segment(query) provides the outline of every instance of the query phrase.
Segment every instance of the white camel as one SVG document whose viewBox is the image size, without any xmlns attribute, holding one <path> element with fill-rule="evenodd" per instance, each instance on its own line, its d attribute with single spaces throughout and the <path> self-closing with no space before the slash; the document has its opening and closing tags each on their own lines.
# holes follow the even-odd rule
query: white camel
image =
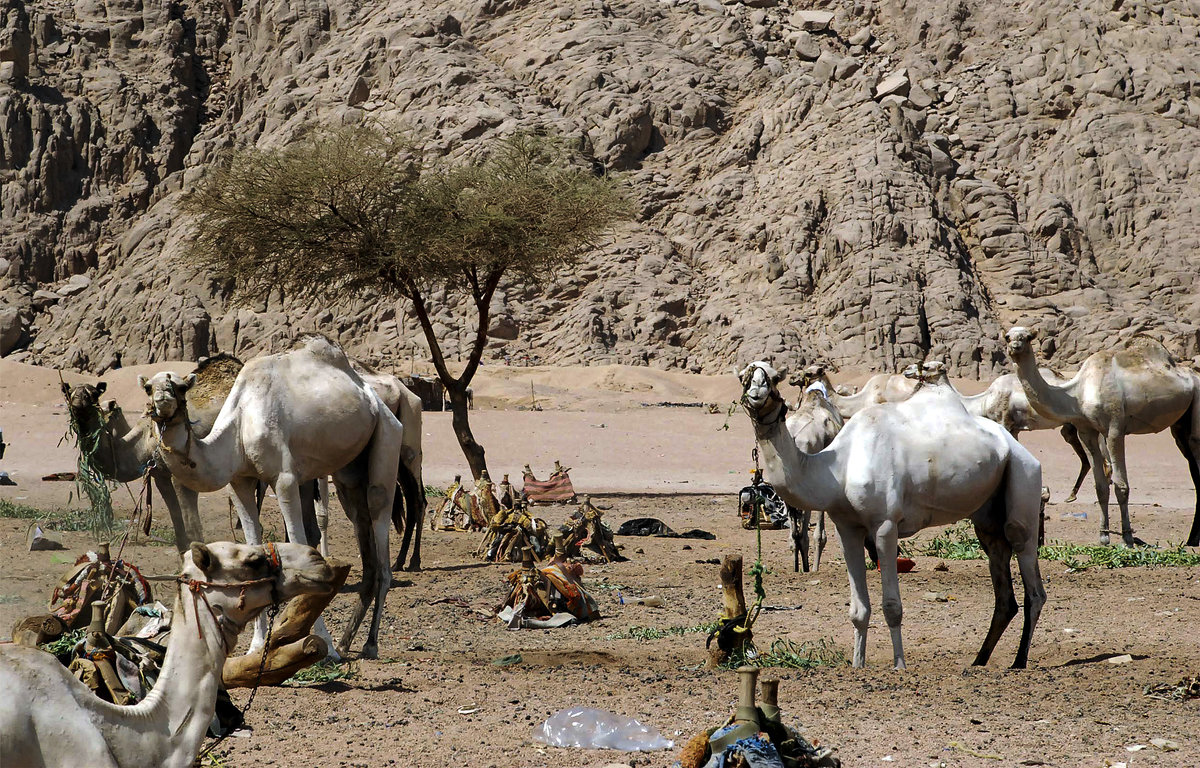
<svg viewBox="0 0 1200 768">
<path fill-rule="evenodd" d="M 844 424 L 842 417 L 829 401 L 822 385 L 818 384 L 813 385 L 802 394 L 793 412 L 786 420 L 786 428 L 799 450 L 806 453 L 815 453 L 827 447 Z M 803 571 L 810 572 L 810 550 L 809 531 L 813 509 L 802 506 L 784 487 L 775 489 L 788 505 L 794 561 L 794 569 L 798 572 L 803 558 Z M 821 509 L 818 513 L 817 544 L 812 566 L 813 571 L 819 570 L 823 550 L 827 542 L 825 526 L 825 512 Z"/>
<path fill-rule="evenodd" d="M 826 449 L 812 455 L 799 450 L 783 426 L 788 409 L 777 387 L 782 376 L 766 363 L 753 362 L 739 374 L 743 389 L 742 403 L 751 418 L 767 480 L 778 489 L 785 489 L 804 507 L 826 510 L 839 532 L 851 588 L 850 617 L 855 630 L 854 667 L 864 666 L 870 610 L 864 553 L 865 539 L 872 538 L 878 548 L 885 619 L 890 629 L 895 667 L 905 668 L 901 631 L 902 610 L 897 569 L 898 539 L 927 528 L 969 517 L 988 556 L 995 597 L 991 626 L 974 663 L 984 665 L 1018 608 L 1013 589 L 1010 559 L 1015 551 L 1025 590 L 1025 620 L 1013 669 L 1026 667 L 1032 634 L 1046 597 L 1038 565 L 1037 539 L 1040 510 L 1041 468 L 1037 460 L 998 424 L 969 415 L 959 400 L 936 388 L 920 389 L 907 401 L 865 408 L 849 421 Z"/>
<path fill-rule="evenodd" d="M 920 383 L 907 377 L 903 373 L 887 374 L 882 373 L 871 376 L 857 392 L 852 394 L 841 394 L 845 387 L 834 387 L 824 366 L 820 365 L 810 365 L 792 379 L 791 383 L 806 388 L 816 383 L 821 383 L 828 394 L 828 398 L 844 420 L 849 420 L 863 408 L 888 402 L 901 402 L 911 397 Z"/>
<path fill-rule="evenodd" d="M 391 578 L 388 568 L 389 534 L 403 431 L 401 424 L 351 366 L 341 348 L 323 337 L 309 336 L 292 352 L 256 358 L 243 367 L 208 437 L 195 439 L 186 418 L 186 393 L 194 381 L 163 372 L 140 382 L 151 399 L 151 417 L 159 426 L 164 462 L 181 483 L 200 492 L 211 492 L 230 485 L 248 543 L 261 543 L 262 531 L 254 496 L 259 480 L 274 486 L 290 542 L 308 543 L 302 511 L 301 486 L 323 476 L 333 475 L 344 510 L 355 526 L 364 571 L 359 602 L 337 648 L 345 653 L 372 600 L 375 608 L 363 657 L 377 657 L 379 627 Z M 258 620 L 251 649 L 261 648 L 265 639 L 265 621 Z M 323 621 L 318 620 L 314 632 L 328 639 Z"/>
<path fill-rule="evenodd" d="M 183 768 L 193 765 L 214 714 L 223 665 L 244 626 L 268 606 L 304 594 L 322 594 L 333 590 L 333 569 L 314 549 L 294 543 L 263 547 L 221 542 L 207 545 L 196 543 L 183 554 L 169 643 L 158 681 L 143 701 L 131 706 L 118 706 L 100 699 L 48 652 L 20 645 L 0 644 L 0 690 L 4 691 L 5 703 L 0 709 L 0 761 L 7 768 L 140 768 L 147 766 Z"/>
<path fill-rule="evenodd" d="M 1159 341 L 1140 335 L 1127 340 L 1120 349 L 1099 351 L 1086 358 L 1075 377 L 1059 383 L 1048 381 L 1038 368 L 1032 344 L 1037 332 L 1017 325 L 1006 333 L 1007 348 L 1029 400 L 1039 412 L 1075 425 L 1093 463 L 1093 476 L 1102 518 L 1100 543 L 1109 544 L 1109 479 L 1101 468 L 1107 458 L 1121 516 L 1123 542 L 1129 547 L 1138 543 L 1134 538 L 1128 508 L 1129 482 L 1125 456 L 1125 437 L 1129 434 L 1153 434 L 1169 428 L 1187 462 L 1196 493 L 1196 508 L 1187 544 L 1200 547 L 1200 374 L 1174 360 Z"/>
</svg>

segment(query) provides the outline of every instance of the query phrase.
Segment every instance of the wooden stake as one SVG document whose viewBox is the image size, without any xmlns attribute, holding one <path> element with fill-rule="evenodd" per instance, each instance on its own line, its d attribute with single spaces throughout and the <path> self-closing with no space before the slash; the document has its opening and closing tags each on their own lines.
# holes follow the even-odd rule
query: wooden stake
<svg viewBox="0 0 1200 768">
<path fill-rule="evenodd" d="M 743 558 L 739 555 L 726 555 L 719 571 L 724 605 L 722 619 L 739 619 L 739 627 L 747 612 L 747 608 L 743 588 L 742 576 L 743 572 Z M 727 623 L 718 633 L 714 642 L 709 645 L 708 668 L 715 668 L 726 662 L 735 651 L 740 651 L 752 641 L 752 631 L 737 632 Z"/>
</svg>

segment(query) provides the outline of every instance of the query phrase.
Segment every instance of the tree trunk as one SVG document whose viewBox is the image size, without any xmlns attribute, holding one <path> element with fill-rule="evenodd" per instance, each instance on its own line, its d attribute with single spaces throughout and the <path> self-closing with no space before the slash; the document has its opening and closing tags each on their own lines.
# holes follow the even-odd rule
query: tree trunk
<svg viewBox="0 0 1200 768">
<path fill-rule="evenodd" d="M 453 429 L 474 478 L 478 479 L 487 468 L 485 458 L 485 449 L 475 440 L 469 424 L 466 385 L 460 381 L 457 386 L 447 387 L 447 393 L 451 403 Z"/>
</svg>

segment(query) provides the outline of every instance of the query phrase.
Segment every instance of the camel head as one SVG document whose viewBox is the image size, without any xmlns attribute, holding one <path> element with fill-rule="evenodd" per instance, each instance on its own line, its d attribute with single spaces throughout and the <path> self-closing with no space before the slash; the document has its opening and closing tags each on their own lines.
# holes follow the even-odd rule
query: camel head
<svg viewBox="0 0 1200 768">
<path fill-rule="evenodd" d="M 743 388 L 743 404 L 751 411 L 758 412 L 765 408 L 772 399 L 783 401 L 778 392 L 777 385 L 786 377 L 786 370 L 778 371 L 767 363 L 759 361 L 752 363 L 737 374 Z"/>
<path fill-rule="evenodd" d="M 1015 326 L 1008 331 L 1005 336 L 1007 343 L 1007 352 L 1014 361 L 1020 356 L 1027 354 L 1033 354 L 1033 342 L 1037 337 L 1037 331 L 1023 326 Z"/>
<path fill-rule="evenodd" d="M 195 374 L 190 374 L 184 378 L 169 372 L 160 372 L 148 380 L 142 376 L 138 376 L 138 383 L 151 399 L 148 414 L 152 420 L 161 423 L 169 422 L 178 414 L 186 414 L 186 393 L 196 382 L 197 378 Z"/>
<path fill-rule="evenodd" d="M 921 379 L 921 368 L 919 364 L 913 363 L 902 369 L 901 373 L 905 378 L 917 380 Z"/>
<path fill-rule="evenodd" d="M 826 369 L 823 365 L 815 364 L 806 367 L 790 379 L 791 384 L 805 389 L 812 384 L 826 379 Z"/>
<path fill-rule="evenodd" d="M 227 648 L 236 642 L 236 633 L 273 602 L 282 602 L 303 594 L 327 594 L 335 588 L 335 573 L 331 565 L 312 547 L 291 543 L 275 543 L 264 546 L 247 545 L 231 542 L 216 542 L 208 544 L 194 543 L 182 556 L 181 581 L 200 584 L 208 603 L 226 631 L 234 633 L 232 638 L 227 637 Z"/>
<path fill-rule="evenodd" d="M 65 382 L 61 385 L 64 396 L 72 413 L 76 420 L 81 422 L 101 407 L 100 397 L 106 390 L 107 384 L 102 381 L 94 385 L 80 384 L 73 387 Z"/>
<path fill-rule="evenodd" d="M 947 383 L 947 367 L 943 361 L 937 360 L 931 360 L 923 363 L 921 366 L 920 376 L 923 382 L 930 383 Z"/>
</svg>

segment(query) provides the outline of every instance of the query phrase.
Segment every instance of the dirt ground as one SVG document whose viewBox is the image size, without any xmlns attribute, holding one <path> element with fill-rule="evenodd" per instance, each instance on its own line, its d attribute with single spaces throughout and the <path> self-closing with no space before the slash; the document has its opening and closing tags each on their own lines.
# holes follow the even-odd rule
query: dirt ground
<svg viewBox="0 0 1200 768">
<path fill-rule="evenodd" d="M 571 468 L 577 490 L 592 493 L 613 529 L 629 517 L 656 516 L 677 530 L 701 528 L 716 534 L 715 541 L 620 537 L 630 562 L 587 567 L 584 578 L 601 604 L 601 621 L 555 630 L 514 632 L 443 597 L 486 611 L 503 598 L 506 567 L 472 559 L 478 535 L 423 532 L 424 571 L 394 575 L 377 661 L 357 661 L 353 678 L 312 688 L 262 689 L 247 718 L 252 731 L 217 748 L 221 764 L 236 766 L 671 766 L 678 751 L 639 754 L 547 748 L 531 741 L 531 729 L 555 711 L 573 705 L 593 706 L 638 718 L 680 742 L 723 719 L 734 707 L 735 674 L 704 670 L 704 634 L 690 630 L 652 641 L 627 638 L 630 627 L 691 628 L 714 619 L 721 609 L 715 560 L 730 552 L 755 557 L 755 536 L 737 525 L 734 494 L 748 477 L 752 439 L 745 414 L 710 414 L 699 408 L 643 407 L 641 402 L 707 401 L 727 405 L 738 387 L 732 378 L 578 370 L 540 373 L 547 404 L 573 410 L 520 411 L 529 381 L 508 370 L 485 376 L 475 390 L 483 406 L 472 419 L 494 475 L 518 474 L 527 460 L 542 477 L 556 457 Z M 984 561 L 950 561 L 948 571 L 935 571 L 936 558 L 918 557 L 915 571 L 901 576 L 907 672 L 895 672 L 876 579 L 870 581 L 873 613 L 866 670 L 837 667 L 779 671 L 784 716 L 813 739 L 835 747 L 846 766 L 1200 766 L 1200 702 L 1179 703 L 1145 696 L 1144 687 L 1200 673 L 1200 568 L 1165 568 L 1070 572 L 1059 562 L 1042 561 L 1049 599 L 1035 634 L 1029 670 L 1009 671 L 1021 627 L 1017 616 L 987 668 L 970 667 L 990 618 L 992 595 Z M 50 509 L 66 505 L 73 484 L 40 482 L 40 474 L 74 468 L 71 446 L 56 444 L 66 425 L 55 373 L 0 362 L 0 425 L 11 448 L 0 465 L 19 485 L 0 488 L 0 497 Z M 785 530 L 762 535 L 768 607 L 754 627 L 760 646 L 780 637 L 799 642 L 827 639 L 848 656 L 851 642 L 846 576 L 836 535 L 831 537 L 820 573 L 793 574 Z M 1130 439 L 1134 526 L 1146 541 L 1179 542 L 1187 533 L 1194 496 L 1184 465 L 1168 434 Z M 29 553 L 25 545 L 27 521 L 0 518 L 0 636 L 21 617 L 41 611 L 57 579 L 92 542 L 85 533 L 63 533 L 67 551 Z M 1049 538 L 1092 543 L 1100 526 L 1089 481 L 1075 504 L 1061 503 L 1077 469 L 1074 456 L 1054 431 L 1021 438 L 1041 460 L 1051 493 Z M 426 482 L 441 486 L 464 467 L 445 414 L 425 414 Z M 144 542 L 127 545 L 123 555 L 149 573 L 170 573 L 177 561 L 173 547 Z M 226 495 L 203 496 L 202 516 L 210 539 L 231 536 Z M 334 554 L 355 561 L 353 534 L 343 516 L 333 516 L 331 543 Z M 124 370 L 109 385 L 125 407 L 137 407 L 136 370 Z M 352 572 L 346 593 L 336 598 L 327 616 L 335 638 L 347 617 L 357 576 Z M 569 509 L 550 505 L 537 510 L 551 525 L 563 521 Z M 628 603 L 651 594 L 666 601 L 659 609 Z M 1170 738 L 1180 749 L 1166 752 L 1151 745 L 1152 738 Z M 283 530 L 272 506 L 263 513 L 267 529 Z M 133 508 L 123 488 L 113 495 L 125 515 Z M 519 652 L 522 662 L 501 668 L 491 661 Z M 948 603 L 923 600 L 926 592 L 948 593 Z M 1108 663 L 1114 654 L 1131 654 L 1128 664 Z"/>
</svg>

